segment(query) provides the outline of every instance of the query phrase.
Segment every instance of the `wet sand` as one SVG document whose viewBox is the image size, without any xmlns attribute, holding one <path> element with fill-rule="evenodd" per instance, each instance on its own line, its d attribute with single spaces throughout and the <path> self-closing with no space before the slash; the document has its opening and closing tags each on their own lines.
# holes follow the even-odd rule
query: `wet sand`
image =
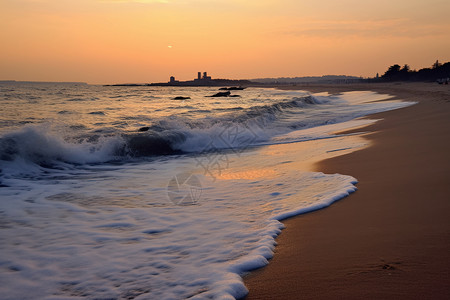
<svg viewBox="0 0 450 300">
<path fill-rule="evenodd" d="M 399 99 L 410 101 L 420 101 L 417 105 L 394 111 L 373 115 L 368 117 L 382 120 L 365 128 L 370 134 L 363 135 L 372 144 L 363 150 L 325 160 L 315 165 L 317 171 L 350 175 L 358 179 L 357 192 L 325 209 L 285 220 L 286 228 L 277 239 L 278 244 L 274 257 L 268 266 L 253 272 L 244 279 L 249 290 L 248 299 L 450 299 L 450 86 L 431 83 L 390 84 L 314 85 L 291 87 L 316 92 L 327 91 L 331 93 L 359 90 L 369 90 L 394 95 Z"/>
</svg>

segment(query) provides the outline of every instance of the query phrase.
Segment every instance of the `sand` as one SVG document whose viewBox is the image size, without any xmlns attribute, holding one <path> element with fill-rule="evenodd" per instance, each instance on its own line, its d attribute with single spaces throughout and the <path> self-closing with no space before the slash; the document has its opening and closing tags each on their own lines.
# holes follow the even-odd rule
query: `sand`
<svg viewBox="0 0 450 300">
<path fill-rule="evenodd" d="M 393 95 L 400 99 L 419 102 L 419 104 L 406 108 L 370 116 L 382 120 L 363 129 L 372 133 L 363 136 L 370 141 L 370 146 L 359 151 L 325 160 L 315 165 L 317 171 L 351 175 L 359 180 L 357 192 L 325 209 L 285 220 L 286 228 L 277 239 L 278 244 L 274 257 L 268 266 L 253 272 L 244 279 L 249 291 L 248 299 L 450 299 L 450 86 L 431 83 L 403 83 L 396 84 L 314 85 L 296 87 L 314 92 L 325 91 L 332 93 L 355 90 L 370 90 Z"/>
</svg>

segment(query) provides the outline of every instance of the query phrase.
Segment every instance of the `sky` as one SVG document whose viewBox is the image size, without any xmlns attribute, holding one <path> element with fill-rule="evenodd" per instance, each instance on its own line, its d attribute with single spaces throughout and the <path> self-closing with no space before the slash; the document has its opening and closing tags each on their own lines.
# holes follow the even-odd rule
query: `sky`
<svg viewBox="0 0 450 300">
<path fill-rule="evenodd" d="M 126 83 L 167 82 L 172 75 L 181 80 L 191 80 L 200 72 L 206 71 L 214 78 L 246 79 L 268 77 L 285 77 L 331 75 L 348 75 L 370 77 L 383 73 L 393 64 L 408 64 L 413 69 L 429 67 L 437 60 L 444 62 L 450 61 L 450 1 L 446 0 L 238 0 L 0 0 L 0 80 L 61 81 L 79 81 L 91 83 Z"/>
</svg>

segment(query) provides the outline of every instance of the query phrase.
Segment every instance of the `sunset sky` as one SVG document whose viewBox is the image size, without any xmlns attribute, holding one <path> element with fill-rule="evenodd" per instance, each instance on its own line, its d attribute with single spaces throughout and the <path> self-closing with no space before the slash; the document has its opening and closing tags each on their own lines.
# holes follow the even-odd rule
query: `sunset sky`
<svg viewBox="0 0 450 300">
<path fill-rule="evenodd" d="M 213 78 L 246 78 L 340 74 L 360 76 L 374 76 L 378 71 L 381 75 L 391 64 L 409 64 L 414 70 L 431 66 L 437 59 L 442 62 L 450 61 L 450 0 L 324 0 L 320 1 L 290 0 L 0 0 L 0 80 L 81 81 L 92 83 L 158 82 L 165 81 L 172 75 L 181 80 L 193 79 L 198 71 L 208 71 Z"/>
</svg>

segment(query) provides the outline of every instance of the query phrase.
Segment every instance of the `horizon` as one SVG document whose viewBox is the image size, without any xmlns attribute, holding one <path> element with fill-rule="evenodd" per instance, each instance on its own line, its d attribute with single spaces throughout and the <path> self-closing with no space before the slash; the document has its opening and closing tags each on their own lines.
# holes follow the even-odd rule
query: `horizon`
<svg viewBox="0 0 450 300">
<path fill-rule="evenodd" d="M 367 1 L 345 0 L 338 3 L 329 0 L 319 3 L 302 3 L 292 0 L 276 1 L 206 0 L 96 0 L 62 1 L 40 0 L 18 0 L 0 3 L 0 25 L 7 29 L 0 32 L 2 40 L 8 41 L 0 50 L 0 80 L 59 82 L 83 82 L 95 84 L 166 82 L 171 75 L 182 81 L 194 79 L 197 70 L 206 70 L 215 78 L 244 79 L 321 76 L 328 74 L 343 74 L 347 76 L 370 77 L 383 73 L 393 64 L 409 64 L 412 70 L 430 67 L 436 61 L 450 61 L 450 21 L 447 16 L 450 6 L 450 2 L 441 0 L 421 1 Z"/>
<path fill-rule="evenodd" d="M 226 78 L 216 78 L 212 77 L 211 80 L 250 80 L 248 81 L 257 80 L 280 79 L 296 79 L 317 78 L 317 79 L 329 77 L 337 77 L 356 78 L 360 78 L 362 77 L 347 75 L 338 75 L 326 74 L 328 75 L 308 76 L 301 76 L 287 77 L 281 76 L 281 77 L 247 78 L 236 78 L 232 79 Z M 51 81 L 29 80 L 2 79 L 0 79 L 0 83 L 16 82 L 17 83 L 48 83 L 71 84 L 79 84 L 98 85 L 102 85 L 105 83 L 91 83 L 84 81 Z M 161 82 L 130 82 L 116 83 L 119 84 L 149 84 L 166 83 L 169 81 L 163 81 Z M 115 83 L 106 83 L 106 85 L 113 84 L 117 84 Z M 188 79 L 185 81 L 193 81 L 193 79 Z"/>
</svg>

